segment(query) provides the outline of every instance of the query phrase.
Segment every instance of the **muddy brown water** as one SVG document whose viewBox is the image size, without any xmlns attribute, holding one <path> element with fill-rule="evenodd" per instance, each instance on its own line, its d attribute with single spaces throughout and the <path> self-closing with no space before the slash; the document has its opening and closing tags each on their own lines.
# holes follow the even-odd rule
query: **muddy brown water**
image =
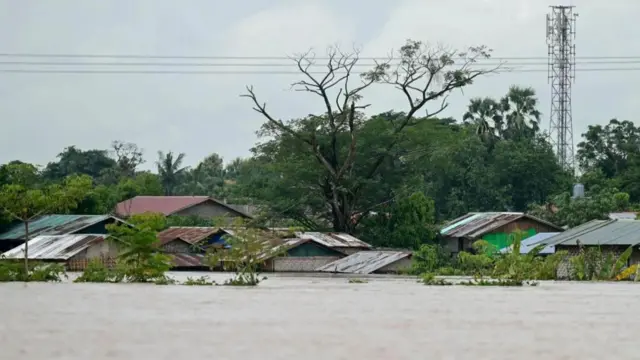
<svg viewBox="0 0 640 360">
<path fill-rule="evenodd" d="M 640 284 L 626 283 L 543 283 L 536 287 L 516 288 L 477 287 L 426 287 L 406 278 L 374 277 L 364 284 L 349 284 L 344 277 L 273 275 L 257 288 L 165 286 L 130 284 L 72 284 L 22 283 L 0 284 L 0 359 L 14 360 L 65 359 L 71 360 L 140 359 L 241 359 L 370 360 L 437 359 L 640 359 L 639 340 L 635 330 L 639 314 Z M 219 281 L 225 275 L 217 274 L 213 277 Z M 191 274 L 174 275 L 181 279 Z"/>
</svg>

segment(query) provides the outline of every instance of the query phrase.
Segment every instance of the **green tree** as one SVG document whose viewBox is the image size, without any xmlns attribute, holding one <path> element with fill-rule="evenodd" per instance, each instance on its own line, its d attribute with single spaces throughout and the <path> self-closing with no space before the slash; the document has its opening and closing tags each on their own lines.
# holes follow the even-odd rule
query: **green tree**
<svg viewBox="0 0 640 360">
<path fill-rule="evenodd" d="M 158 248 L 159 242 L 157 237 L 157 233 L 166 227 L 165 217 L 160 214 L 145 214 L 143 215 L 134 215 L 128 221 L 135 226 L 130 226 L 126 224 L 112 224 L 107 226 L 110 235 L 114 237 L 121 245 L 123 250 L 118 256 L 118 260 L 123 278 L 129 282 L 140 282 L 161 281 L 165 279 L 165 273 L 170 270 L 172 258 L 168 255 L 161 253 Z"/>
<path fill-rule="evenodd" d="M 400 199 L 390 207 L 364 221 L 365 226 L 362 237 L 375 246 L 382 247 L 413 249 L 418 249 L 421 245 L 433 243 L 436 237 L 435 222 L 435 212 L 433 200 L 429 199 L 422 192 L 416 192 L 409 196 Z"/>
<path fill-rule="evenodd" d="M 576 156 L 582 171 L 586 172 L 600 169 L 607 178 L 612 178 L 621 174 L 628 169 L 631 160 L 637 158 L 640 154 L 640 128 L 630 121 L 620 121 L 612 118 L 606 126 L 596 125 L 590 125 L 586 133 L 583 134 L 583 140 L 577 146 Z"/>
<path fill-rule="evenodd" d="M 178 189 L 178 193 L 185 195 L 205 195 L 220 198 L 224 197 L 225 193 L 224 185 L 225 173 L 223 159 L 216 153 L 210 155 L 198 164 L 195 168 L 185 171 L 184 175 L 184 179 Z"/>
<path fill-rule="evenodd" d="M 498 181 L 493 187 L 503 186 L 507 208 L 514 211 L 525 211 L 531 202 L 542 203 L 549 197 L 570 187 L 572 183 L 572 176 L 561 168 L 556 159 L 553 150 L 548 142 L 542 137 L 534 138 L 518 138 L 518 140 L 508 140 L 499 142 L 493 151 L 492 162 L 490 171 L 497 175 Z"/>
<path fill-rule="evenodd" d="M 472 124 L 476 129 L 476 134 L 485 141 L 489 141 L 502 136 L 502 109 L 500 103 L 490 98 L 472 98 L 468 107 L 467 111 L 463 116 L 463 121 Z"/>
<path fill-rule="evenodd" d="M 92 179 L 87 176 L 72 176 L 65 179 L 62 184 L 49 185 L 45 186 L 31 183 L 3 185 L 0 189 L 0 209 L 16 220 L 23 222 L 25 230 L 25 247 L 24 256 L 25 272 L 29 273 L 28 256 L 28 243 L 30 239 L 29 224 L 32 220 L 42 215 L 74 209 L 92 187 Z M 24 174 L 33 170 L 33 166 L 26 164 L 11 165 L 10 172 Z"/>
<path fill-rule="evenodd" d="M 174 157 L 173 152 L 164 153 L 160 150 L 158 153 L 158 159 L 156 163 L 158 172 L 164 191 L 164 195 L 169 196 L 174 195 L 176 188 L 180 183 L 184 174 L 187 171 L 187 167 L 181 167 L 186 154 L 181 153 Z"/>
<path fill-rule="evenodd" d="M 104 172 L 115 167 L 117 163 L 109 157 L 106 150 L 90 150 L 84 151 L 79 149 L 74 146 L 69 146 L 62 151 L 57 157 L 58 161 L 49 163 L 46 167 L 43 172 L 44 177 L 53 181 L 58 181 L 70 175 L 87 175 L 95 179 L 99 178 Z"/>
<path fill-rule="evenodd" d="M 533 88 L 526 88 L 515 86 L 511 86 L 506 96 L 501 99 L 500 105 L 504 120 L 504 136 L 509 139 L 513 139 L 521 136 L 532 137 L 539 131 L 539 125 L 541 113 L 538 109 L 538 100 Z"/>
<path fill-rule="evenodd" d="M 424 118 L 434 117 L 446 108 L 446 97 L 453 91 L 470 85 L 476 78 L 492 71 L 469 67 L 475 60 L 489 58 L 489 51 L 484 47 L 473 47 L 462 53 L 448 50 L 427 48 L 423 43 L 409 40 L 400 50 L 398 66 L 392 66 L 391 62 L 378 63 L 371 71 L 364 73 L 360 84 L 352 85 L 349 74 L 359 60 L 357 53 L 347 54 L 335 48 L 329 51 L 326 75 L 317 76 L 310 70 L 316 59 L 308 54 L 301 56 L 295 60 L 303 79 L 293 84 L 298 89 L 318 96 L 325 109 L 324 114 L 303 119 L 285 122 L 272 115 L 255 94 L 251 86 L 245 96 L 251 100 L 254 109 L 267 120 L 262 133 L 290 143 L 302 153 L 294 161 L 302 161 L 313 167 L 303 170 L 309 175 L 316 175 L 316 185 L 311 189 L 305 189 L 306 193 L 323 202 L 333 229 L 337 231 L 353 232 L 357 224 L 353 221 L 354 214 L 361 212 L 361 201 L 371 186 L 372 180 L 379 177 L 382 168 L 390 161 L 390 157 L 408 128 L 423 120 L 415 115 L 435 104 L 435 109 Z M 363 128 L 363 120 L 360 111 L 369 105 L 363 103 L 363 91 L 376 84 L 389 85 L 400 90 L 406 97 L 408 104 L 406 112 L 398 113 L 389 124 L 388 141 L 378 146 L 376 155 L 366 160 L 358 156 L 362 143 L 360 139 Z M 365 166 L 360 176 L 354 176 L 360 166 Z M 332 90 L 341 89 L 335 98 L 332 94 Z"/>
<path fill-rule="evenodd" d="M 602 190 L 587 192 L 585 197 L 577 198 L 572 198 L 568 192 L 556 196 L 551 200 L 555 207 L 537 206 L 532 207 L 532 214 L 539 216 L 548 220 L 557 225 L 563 226 L 574 227 L 592 220 L 603 220 L 608 219 L 610 212 L 628 210 L 629 202 L 629 195 L 621 192 L 615 189 L 602 189 Z"/>
</svg>

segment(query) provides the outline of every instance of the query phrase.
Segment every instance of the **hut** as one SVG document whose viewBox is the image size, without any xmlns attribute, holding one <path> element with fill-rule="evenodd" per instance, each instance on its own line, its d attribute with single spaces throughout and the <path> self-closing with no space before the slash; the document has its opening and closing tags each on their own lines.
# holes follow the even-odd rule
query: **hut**
<svg viewBox="0 0 640 360">
<path fill-rule="evenodd" d="M 516 212 L 481 212 L 479 213 L 469 213 L 450 222 L 443 227 L 440 232 L 444 248 L 454 254 L 464 251 L 469 251 L 473 243 L 478 240 L 485 240 L 497 249 L 501 249 L 510 246 L 509 235 L 517 230 L 523 231 L 525 239 L 538 233 L 555 232 L 563 232 L 562 228 L 539 218 L 524 213 Z"/>
<path fill-rule="evenodd" d="M 114 264 L 119 251 L 118 242 L 108 238 L 108 235 L 98 234 L 72 234 L 68 235 L 40 235 L 28 241 L 28 259 L 37 261 L 63 263 L 68 271 L 80 271 L 85 269 L 89 261 L 93 259 L 98 259 L 107 266 L 112 267 Z M 13 260 L 24 259 L 25 249 L 25 243 L 4 253 L 3 257 L 9 260 Z"/>
</svg>

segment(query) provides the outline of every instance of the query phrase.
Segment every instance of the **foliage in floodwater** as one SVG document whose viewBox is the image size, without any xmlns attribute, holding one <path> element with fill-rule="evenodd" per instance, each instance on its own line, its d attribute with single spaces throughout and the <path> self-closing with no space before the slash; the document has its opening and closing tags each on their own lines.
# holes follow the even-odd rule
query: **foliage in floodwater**
<svg viewBox="0 0 640 360">
<path fill-rule="evenodd" d="M 621 276 L 632 254 L 633 249 L 630 245 L 617 259 L 612 252 L 603 252 L 600 247 L 581 247 L 578 254 L 570 258 L 570 278 L 573 280 L 583 281 L 588 280 L 621 280 L 629 278 L 636 272 L 631 271 L 625 277 Z"/>
<path fill-rule="evenodd" d="M 187 277 L 187 279 L 183 284 L 183 285 L 192 286 L 203 286 L 216 285 L 216 283 L 215 282 L 210 280 L 207 276 L 202 276 L 197 278 Z"/>
<path fill-rule="evenodd" d="M 118 264 L 116 270 L 118 274 L 124 281 L 131 282 L 154 282 L 161 281 L 166 278 L 165 273 L 171 269 L 172 265 L 172 257 L 159 251 L 159 245 L 157 234 L 164 226 L 164 219 L 158 215 L 138 215 L 130 218 L 129 222 L 136 226 L 132 227 L 125 224 L 115 224 L 107 226 L 110 234 L 119 243 L 123 250 L 118 256 L 117 260 Z"/>
<path fill-rule="evenodd" d="M 124 276 L 121 272 L 109 268 L 99 259 L 92 259 L 88 262 L 87 266 L 81 275 L 73 281 L 79 283 L 83 282 L 102 283 L 114 283 L 121 282 Z"/>
<path fill-rule="evenodd" d="M 352 278 L 348 280 L 348 283 L 353 284 L 359 284 L 368 283 L 368 281 L 366 279 Z"/>
<path fill-rule="evenodd" d="M 234 272 L 234 277 L 226 281 L 223 285 L 238 286 L 256 286 L 267 277 L 260 277 L 260 268 L 267 260 L 285 253 L 287 249 L 279 246 L 270 239 L 265 238 L 265 233 L 259 229 L 246 226 L 241 220 L 237 220 L 233 225 L 228 226 L 231 230 L 232 235 L 228 235 L 224 236 L 224 240 L 229 247 L 223 249 L 212 247 L 209 249 L 205 260 L 211 270 L 221 267 L 225 270 Z"/>
<path fill-rule="evenodd" d="M 64 265 L 61 264 L 36 262 L 32 261 L 28 264 L 29 269 L 26 273 L 24 265 L 18 262 L 4 259 L 0 259 L 0 282 L 59 282 L 68 277 L 67 276 Z"/>
<path fill-rule="evenodd" d="M 445 286 L 452 285 L 454 284 L 443 279 L 439 279 L 432 273 L 426 273 L 421 275 L 419 282 L 423 283 L 424 285 L 437 286 Z"/>
</svg>

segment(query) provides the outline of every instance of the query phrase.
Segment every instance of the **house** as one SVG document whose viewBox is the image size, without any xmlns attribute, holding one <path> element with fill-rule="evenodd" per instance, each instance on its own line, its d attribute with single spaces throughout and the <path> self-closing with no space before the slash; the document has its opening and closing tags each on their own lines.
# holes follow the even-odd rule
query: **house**
<svg viewBox="0 0 640 360">
<path fill-rule="evenodd" d="M 555 247 L 556 251 L 566 251 L 571 255 L 577 255 L 581 248 L 596 247 L 600 248 L 602 252 L 609 252 L 616 256 L 618 256 L 630 246 L 634 246 L 634 250 L 628 263 L 636 263 L 640 262 L 640 251 L 638 251 L 638 245 L 640 245 L 640 220 L 614 219 L 608 220 L 594 220 L 570 229 L 549 238 L 539 241 L 531 246 L 536 246 L 542 244 Z M 567 261 L 560 264 L 558 271 L 558 277 L 563 278 L 568 276 L 570 269 Z"/>
<path fill-rule="evenodd" d="M 380 273 L 401 273 L 410 269 L 411 265 L 411 257 L 412 253 L 408 251 L 364 251 L 358 252 L 336 261 L 320 267 L 315 271 L 334 273 L 365 274 Z"/>
<path fill-rule="evenodd" d="M 453 254 L 470 250 L 473 243 L 478 240 L 484 240 L 498 249 L 504 248 L 510 245 L 509 236 L 511 233 L 519 229 L 525 233 L 524 239 L 539 233 L 552 232 L 563 232 L 562 228 L 539 218 L 520 212 L 482 212 L 480 213 L 469 213 L 452 221 L 447 224 L 440 230 L 443 246 Z"/>
<path fill-rule="evenodd" d="M 296 232 L 295 234 L 297 238 L 310 240 L 343 253 L 343 254 L 348 255 L 358 252 L 372 249 L 371 245 L 346 233 L 338 233 L 302 232 Z"/>
<path fill-rule="evenodd" d="M 118 216 L 125 217 L 146 213 L 159 213 L 165 216 L 175 215 L 180 216 L 195 216 L 212 219 L 222 217 L 233 219 L 238 218 L 250 219 L 252 217 L 240 210 L 208 196 L 138 196 L 121 202 L 116 205 L 115 212 Z"/>
<path fill-rule="evenodd" d="M 277 255 L 265 258 L 263 269 L 266 271 L 283 272 L 313 272 L 317 268 L 333 262 L 345 256 L 342 252 L 311 239 L 292 238 L 283 240 L 280 244 L 275 245 L 276 249 L 268 252 Z"/>
<path fill-rule="evenodd" d="M 170 227 L 162 231 L 157 235 L 159 242 L 159 246 L 165 251 L 169 253 L 186 253 L 203 252 L 197 250 L 197 247 L 204 242 L 206 244 L 212 242 L 213 238 L 221 232 L 220 228 L 210 227 Z"/>
<path fill-rule="evenodd" d="M 559 232 L 551 232 L 547 233 L 539 233 L 525 239 L 521 241 L 520 248 L 520 254 L 528 254 L 532 250 L 538 246 L 540 242 L 548 239 L 553 236 L 560 234 Z M 555 246 L 549 245 L 542 248 L 538 254 L 541 255 L 549 255 L 555 253 Z M 500 250 L 500 253 L 504 254 L 513 252 L 513 244 Z"/>
<path fill-rule="evenodd" d="M 66 235 L 39 235 L 29 240 L 28 257 L 31 260 L 64 263 L 68 271 L 79 271 L 84 270 L 91 259 L 99 259 L 107 266 L 114 266 L 118 253 L 118 243 L 114 240 L 108 239 L 108 235 L 100 234 L 70 234 Z M 14 259 L 12 260 L 24 259 L 25 243 L 4 253 L 3 256 L 7 259 Z"/>
<path fill-rule="evenodd" d="M 58 235 L 81 234 L 107 234 L 106 225 L 116 223 L 124 223 L 124 221 L 115 217 L 107 215 L 64 215 L 56 214 L 54 215 L 44 215 L 36 218 L 28 223 L 29 235 L 31 239 L 40 235 Z M 24 223 L 19 222 L 13 225 L 6 231 L 0 234 L 0 252 L 5 252 L 14 248 L 24 243 L 26 236 Z"/>
<path fill-rule="evenodd" d="M 205 251 L 204 248 L 207 244 L 217 242 L 213 239 L 222 232 L 219 228 L 209 227 L 171 227 L 157 234 L 159 242 L 159 247 L 165 252 L 171 255 L 173 259 L 173 264 L 175 269 L 189 269 L 191 270 L 208 268 L 204 262 Z"/>
</svg>

